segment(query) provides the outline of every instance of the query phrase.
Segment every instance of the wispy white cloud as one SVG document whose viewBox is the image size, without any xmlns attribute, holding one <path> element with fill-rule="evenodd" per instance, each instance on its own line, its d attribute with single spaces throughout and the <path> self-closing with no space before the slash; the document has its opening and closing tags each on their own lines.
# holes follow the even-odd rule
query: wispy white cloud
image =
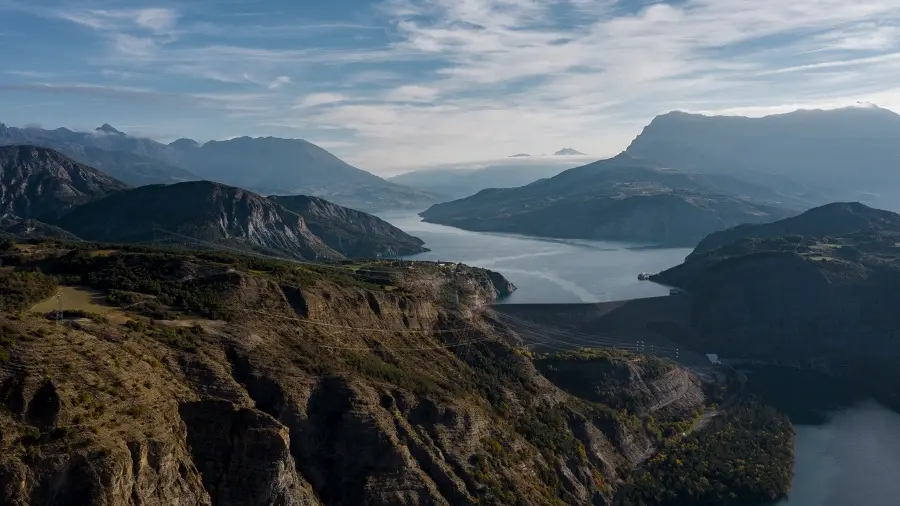
<svg viewBox="0 0 900 506">
<path fill-rule="evenodd" d="M 245 133 L 314 137 L 325 128 L 336 133 L 327 140 L 366 170 L 504 157 L 520 151 L 550 152 L 571 144 L 598 156 L 620 151 L 654 115 L 673 109 L 757 113 L 800 107 L 837 106 L 863 100 L 900 108 L 900 2 L 896 0 L 689 0 L 646 2 L 631 0 L 385 0 L 378 2 L 379 17 L 314 20 L 262 13 L 224 12 L 213 19 L 184 7 L 123 8 L 110 0 L 95 0 L 92 8 L 64 6 L 54 11 L 23 7 L 38 15 L 75 24 L 97 33 L 107 44 L 108 53 L 85 57 L 104 77 L 135 76 L 128 84 L 142 85 L 145 95 L 170 78 L 191 84 L 183 95 L 206 109 L 219 108 L 224 119 L 251 118 L 255 121 L 221 126 L 231 132 L 250 124 L 260 130 Z M 71 88 L 77 93 L 140 94 L 136 91 Z"/>
<path fill-rule="evenodd" d="M 294 107 L 296 109 L 302 109 L 315 107 L 323 105 L 334 104 L 348 100 L 348 96 L 336 93 L 323 92 L 310 94 L 300 99 Z"/>
</svg>

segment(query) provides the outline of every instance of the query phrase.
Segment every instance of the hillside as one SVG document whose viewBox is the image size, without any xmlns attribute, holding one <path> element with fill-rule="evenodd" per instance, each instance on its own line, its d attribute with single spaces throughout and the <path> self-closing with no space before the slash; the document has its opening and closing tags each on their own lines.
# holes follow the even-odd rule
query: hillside
<svg viewBox="0 0 900 506">
<path fill-rule="evenodd" d="M 528 163 L 505 163 L 474 169 L 459 168 L 431 169 L 410 172 L 392 177 L 390 181 L 408 186 L 429 193 L 452 199 L 458 199 L 474 195 L 482 190 L 493 188 L 513 188 L 526 185 L 541 179 L 552 177 L 577 164 L 565 165 L 530 162 Z"/>
<path fill-rule="evenodd" d="M 0 215 L 22 218 L 52 219 L 62 215 L 73 207 L 97 200 L 114 193 L 128 189 L 126 185 L 93 168 L 81 164 L 53 150 L 31 146 L 0 146 Z"/>
<path fill-rule="evenodd" d="M 806 194 L 813 197 L 819 204 L 835 200 L 860 200 L 895 209 L 900 192 L 900 146 L 896 141 L 900 136 L 900 115 L 888 110 L 875 107 L 852 107 L 838 110 L 805 110 L 759 118 L 711 116 L 673 112 L 655 118 L 626 150 L 631 155 L 657 161 L 665 166 L 704 173 L 728 174 L 772 186 L 799 196 Z"/>
<path fill-rule="evenodd" d="M 381 256 L 390 257 L 406 256 L 428 251 L 423 241 L 406 233 L 383 220 L 372 215 L 337 205 L 320 198 L 303 196 L 273 196 L 268 198 L 302 217 L 310 231 L 322 240 L 325 244 L 349 258 L 355 258 Z"/>
<path fill-rule="evenodd" d="M 230 247 L 307 260 L 344 258 L 341 254 L 329 247 L 309 229 L 302 217 L 261 196 L 241 189 L 206 181 L 146 186 L 115 194 L 99 201 L 76 208 L 55 223 L 85 240 L 109 242 L 136 243 L 158 241 L 181 243 L 194 241 L 195 246 L 212 243 Z"/>
<path fill-rule="evenodd" d="M 653 164 L 624 155 L 568 170 L 552 178 L 514 189 L 486 190 L 467 198 L 433 206 L 420 215 L 427 221 L 471 230 L 516 233 L 546 237 L 612 240 L 664 245 L 692 246 L 709 233 L 742 223 L 761 223 L 789 216 L 794 211 L 779 202 L 779 194 L 768 189 L 732 178 L 711 177 L 658 167 Z"/>
<path fill-rule="evenodd" d="M 588 405 L 558 389 L 538 374 L 528 358 L 507 345 L 503 334 L 480 308 L 509 287 L 490 272 L 461 266 L 448 271 L 437 264 L 379 263 L 368 274 L 364 266 L 314 268 L 237 256 L 127 248 L 88 249 L 46 242 L 2 254 L 5 266 L 0 317 L 3 354 L 0 371 L 0 500 L 3 504 L 46 505 L 63 496 L 71 504 L 331 505 L 346 504 L 610 504 L 619 481 L 656 441 L 640 424 L 598 404 Z M 61 278 L 106 295 L 60 325 L 20 310 L 54 293 Z M 28 272 L 36 265 L 47 275 Z"/>
<path fill-rule="evenodd" d="M 93 132 L 76 132 L 63 128 L 48 130 L 33 127 L 23 128 L 7 127 L 0 122 L 0 145 L 32 145 L 56 150 L 83 164 L 102 170 L 108 174 L 132 186 L 138 186 L 150 184 L 167 184 L 200 179 L 198 175 L 164 161 L 171 156 L 171 152 L 158 143 L 147 139 L 140 139 L 128 136 L 106 125 L 107 129 L 99 128 Z"/>
<path fill-rule="evenodd" d="M 874 209 L 859 203 L 834 203 L 812 209 L 795 217 L 763 225 L 742 225 L 712 234 L 702 240 L 694 250 L 693 255 L 702 254 L 736 241 L 749 238 L 766 239 L 783 236 L 840 237 L 849 235 L 859 231 L 876 230 L 900 230 L 900 215 L 892 212 Z"/>
<path fill-rule="evenodd" d="M 813 210 L 797 218 L 767 225 L 737 229 L 726 234 L 732 241 L 714 249 L 725 237 L 710 237 L 684 264 L 659 274 L 653 280 L 689 291 L 694 302 L 693 319 L 698 331 L 696 349 L 715 351 L 719 356 L 816 369 L 849 378 L 865 392 L 896 408 L 900 406 L 900 380 L 895 363 L 900 351 L 896 337 L 900 318 L 892 303 L 900 274 L 900 216 L 854 204 L 836 204 Z"/>
</svg>

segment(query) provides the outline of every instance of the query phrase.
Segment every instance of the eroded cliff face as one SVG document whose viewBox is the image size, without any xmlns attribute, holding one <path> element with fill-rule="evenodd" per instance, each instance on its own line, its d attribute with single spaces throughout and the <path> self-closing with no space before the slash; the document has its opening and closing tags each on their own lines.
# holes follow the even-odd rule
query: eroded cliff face
<svg viewBox="0 0 900 506">
<path fill-rule="evenodd" d="M 15 505 L 258 505 L 608 504 L 623 474 L 652 452 L 654 443 L 644 427 L 561 390 L 538 372 L 527 355 L 511 347 L 483 306 L 508 288 L 496 275 L 462 266 L 427 264 L 390 268 L 387 263 L 358 274 L 363 284 L 344 283 L 321 275 L 296 284 L 239 266 L 229 272 L 186 278 L 181 267 L 157 281 L 162 288 L 156 299 L 166 301 L 170 285 L 183 294 L 200 293 L 203 282 L 213 286 L 226 321 L 203 318 L 185 302 L 171 320 L 148 320 L 120 306 L 104 317 L 56 324 L 38 315 L 4 313 L 0 327 L 9 341 L 7 361 L 0 363 L 0 503 Z M 645 378 L 634 387 L 647 393 L 647 403 L 676 397 L 679 381 Z M 43 258 L 47 271 L 64 268 Z M 107 273 L 104 282 L 115 284 L 118 278 Z M 225 270 L 220 263 L 205 268 Z"/>
</svg>

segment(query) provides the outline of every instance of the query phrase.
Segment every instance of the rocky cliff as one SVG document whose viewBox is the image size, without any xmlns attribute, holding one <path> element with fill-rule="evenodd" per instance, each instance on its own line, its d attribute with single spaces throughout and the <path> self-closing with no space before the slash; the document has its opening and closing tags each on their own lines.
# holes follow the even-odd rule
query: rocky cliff
<svg viewBox="0 0 900 506">
<path fill-rule="evenodd" d="M 126 185 L 93 168 L 81 164 L 53 150 L 31 146 L 0 146 L 0 214 L 24 219 L 35 218 L 53 219 L 59 216 L 76 206 L 97 200 L 111 194 L 127 189 Z"/>
<path fill-rule="evenodd" d="M 567 394 L 541 375 L 525 352 L 510 347 L 502 329 L 482 307 L 510 286 L 498 275 L 479 269 L 430 263 L 384 262 L 303 266 L 225 254 L 172 252 L 133 247 L 97 249 L 46 242 L 4 253 L 3 272 L 11 309 L 0 314 L 4 360 L 0 366 L 0 503 L 15 505 L 242 505 L 609 504 L 622 479 L 658 443 L 638 416 Z M 106 302 L 86 306 L 77 318 L 57 324 L 26 311 L 31 302 L 53 293 L 52 279 L 89 287 L 106 294 Z M 668 394 L 644 380 L 652 405 Z M 628 389 L 630 380 L 624 377 L 617 388 Z"/>
</svg>

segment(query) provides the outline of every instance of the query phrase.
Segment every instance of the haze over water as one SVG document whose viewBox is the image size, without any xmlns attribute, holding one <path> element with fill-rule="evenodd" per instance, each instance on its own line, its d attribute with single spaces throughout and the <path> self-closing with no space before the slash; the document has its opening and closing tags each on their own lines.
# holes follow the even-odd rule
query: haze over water
<svg viewBox="0 0 900 506">
<path fill-rule="evenodd" d="M 505 303 L 569 303 L 594 302 L 666 295 L 668 288 L 636 280 L 639 271 L 655 272 L 680 264 L 691 249 L 628 249 L 629 245 L 596 241 L 559 241 L 500 234 L 471 232 L 423 222 L 415 213 L 382 213 L 383 218 L 407 232 L 424 240 L 431 252 L 409 258 L 419 260 L 457 261 L 498 271 L 517 285 L 518 289 Z M 788 499 L 778 502 L 775 506 L 894 506 L 900 502 L 900 415 L 873 402 L 851 403 L 814 422 L 796 415 L 795 465 L 793 485 Z M 812 393 L 804 386 L 783 393 L 796 399 L 781 399 L 789 406 L 807 402 Z"/>
</svg>

